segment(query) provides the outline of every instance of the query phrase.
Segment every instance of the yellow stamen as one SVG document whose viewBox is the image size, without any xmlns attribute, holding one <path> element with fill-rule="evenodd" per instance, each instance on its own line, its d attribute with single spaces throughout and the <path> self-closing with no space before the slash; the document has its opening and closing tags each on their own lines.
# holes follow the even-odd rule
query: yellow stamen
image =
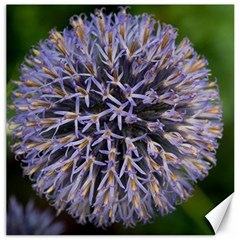
<svg viewBox="0 0 240 240">
<path fill-rule="evenodd" d="M 63 37 L 59 32 L 55 31 L 51 34 L 52 39 L 49 41 L 53 42 L 64 55 L 68 55 L 68 53 L 66 49 L 65 48 L 64 43 L 64 39 Z"/>
<path fill-rule="evenodd" d="M 172 31 L 169 31 L 169 33 L 167 33 L 164 37 L 162 41 L 162 48 L 166 48 L 165 47 L 170 39 L 170 32 Z"/>
<path fill-rule="evenodd" d="M 202 60 L 200 60 L 198 61 L 192 65 L 190 69 L 189 68 L 189 73 L 195 72 L 200 69 L 204 67 L 205 65 L 204 61 Z"/>
<path fill-rule="evenodd" d="M 51 145 L 52 147 L 52 142 L 49 142 L 41 146 L 39 150 L 42 151 L 48 149 Z"/>
<path fill-rule="evenodd" d="M 84 25 L 82 20 L 80 17 L 80 21 L 81 21 L 79 26 L 77 26 L 76 31 L 77 34 L 79 38 L 82 42 L 84 41 L 85 37 Z"/>
<path fill-rule="evenodd" d="M 55 170 L 53 170 L 49 172 L 47 174 L 48 177 L 53 175 Z"/>
<path fill-rule="evenodd" d="M 191 51 L 189 49 L 188 51 L 184 57 L 184 59 L 189 58 L 191 55 Z"/>
<path fill-rule="evenodd" d="M 27 80 L 25 84 L 27 85 L 25 86 L 34 87 L 39 87 L 42 85 L 31 80 Z"/>
<path fill-rule="evenodd" d="M 93 115 L 91 118 L 91 121 L 96 122 L 99 118 L 100 117 L 96 114 L 97 115 Z"/>
<path fill-rule="evenodd" d="M 23 97 L 25 95 L 23 93 L 17 92 L 12 93 L 17 97 Z"/>
<path fill-rule="evenodd" d="M 141 58 L 138 58 L 137 61 L 140 66 L 142 63 L 142 62 Z"/>
<path fill-rule="evenodd" d="M 176 181 L 177 180 L 177 176 L 172 173 L 170 173 L 170 176 L 173 181 Z"/>
<path fill-rule="evenodd" d="M 66 119 L 76 119 L 78 116 L 78 114 L 74 113 L 68 113 L 65 115 Z"/>
<path fill-rule="evenodd" d="M 25 151 L 20 151 L 16 152 L 16 155 L 21 155 L 25 154 Z"/>
<path fill-rule="evenodd" d="M 25 148 L 30 149 L 36 147 L 42 144 L 42 142 L 35 142 L 33 143 L 32 143 L 26 146 L 28 147 Z"/>
<path fill-rule="evenodd" d="M 85 138 L 82 143 L 80 143 L 78 147 L 81 149 L 85 148 L 90 142 L 90 138 Z"/>
<path fill-rule="evenodd" d="M 111 218 L 113 214 L 113 212 L 111 208 L 109 211 L 109 218 Z"/>
<path fill-rule="evenodd" d="M 29 175 L 31 175 L 35 172 L 45 164 L 45 162 L 41 163 L 37 165 L 33 168 L 30 170 L 31 169 L 27 170 L 26 169 L 26 173 Z"/>
<path fill-rule="evenodd" d="M 220 109 L 220 106 L 219 105 L 215 105 L 215 106 L 205 112 L 206 113 L 212 114 L 216 114 L 219 113 Z"/>
<path fill-rule="evenodd" d="M 154 147 L 154 152 L 155 154 L 159 153 L 159 152 L 158 148 L 154 145 L 153 149 Z"/>
<path fill-rule="evenodd" d="M 110 196 L 109 192 L 110 194 L 109 188 L 106 192 L 104 200 L 104 205 L 108 205 L 109 203 L 109 194 Z"/>
<path fill-rule="evenodd" d="M 22 144 L 22 142 L 17 142 L 19 143 L 15 143 L 14 145 L 11 146 L 14 148 L 15 148 Z"/>
<path fill-rule="evenodd" d="M 58 75 L 57 75 L 47 68 L 48 67 L 42 66 L 42 68 L 44 71 L 46 73 L 54 78 L 58 78 Z"/>
<path fill-rule="evenodd" d="M 43 178 L 38 182 L 37 187 L 40 188 L 41 188 L 45 182 L 45 178 Z"/>
<path fill-rule="evenodd" d="M 28 127 L 32 127 L 37 126 L 39 125 L 35 122 L 29 122 L 25 125 Z"/>
<path fill-rule="evenodd" d="M 112 31 L 108 32 L 108 43 L 111 44 L 112 42 L 112 32 L 110 32 Z"/>
<path fill-rule="evenodd" d="M 61 169 L 61 171 L 65 171 L 69 169 L 73 164 L 74 160 L 72 160 L 70 161 L 64 165 Z"/>
<path fill-rule="evenodd" d="M 215 161 L 215 159 L 211 156 L 209 156 L 209 155 L 202 152 L 201 153 L 206 159 L 212 163 L 216 162 Z"/>
<path fill-rule="evenodd" d="M 45 192 L 48 193 L 52 192 L 55 188 L 55 184 L 54 184 Z"/>
<path fill-rule="evenodd" d="M 27 111 L 28 109 L 28 107 L 26 106 L 21 106 L 17 108 L 22 111 Z"/>
<path fill-rule="evenodd" d="M 40 65 L 42 63 L 39 59 L 35 58 L 33 60 L 36 64 Z"/>
<path fill-rule="evenodd" d="M 214 151 L 215 148 L 214 147 L 211 143 L 205 142 L 207 145 L 208 150 L 210 151 Z"/>
<path fill-rule="evenodd" d="M 159 193 L 159 188 L 157 184 L 153 181 L 152 184 L 153 190 L 157 193 Z"/>
<path fill-rule="evenodd" d="M 52 105 L 50 103 L 42 102 L 32 102 L 31 105 L 34 106 L 39 107 L 37 106 L 44 107 L 49 107 Z"/>
<path fill-rule="evenodd" d="M 192 162 L 193 164 L 194 165 L 201 170 L 206 170 L 206 166 L 205 166 L 202 164 L 196 162 Z"/>
<path fill-rule="evenodd" d="M 116 156 L 116 149 L 114 148 L 112 149 L 111 149 L 110 153 L 109 160 L 114 161 Z"/>
<path fill-rule="evenodd" d="M 57 31 L 53 31 L 55 32 L 52 32 L 51 36 L 52 36 L 54 40 L 57 40 L 55 41 L 59 40 L 63 42 L 63 40 L 64 40 L 62 35 Z"/>
<path fill-rule="evenodd" d="M 14 105 L 8 105 L 8 108 L 11 110 L 15 110 L 16 109 Z M 21 110 L 20 107 L 19 109 Z"/>
<path fill-rule="evenodd" d="M 127 162 L 127 170 L 130 171 L 132 170 L 131 159 L 132 158 L 128 157 Z"/>
<path fill-rule="evenodd" d="M 150 158 L 150 163 L 152 167 L 156 170 L 159 170 L 160 168 L 160 166 L 155 162 L 151 159 Z"/>
<path fill-rule="evenodd" d="M 136 196 L 135 194 L 133 197 L 133 203 L 136 208 L 139 209 L 139 201 L 137 197 Z"/>
<path fill-rule="evenodd" d="M 133 54 L 135 50 L 137 45 L 137 41 L 134 41 L 131 46 L 130 51 L 130 52 L 129 56 L 130 54 L 130 58 Z"/>
<path fill-rule="evenodd" d="M 65 64 L 64 69 L 70 73 L 70 74 L 74 75 L 75 73 L 67 64 L 66 66 Z"/>
<path fill-rule="evenodd" d="M 63 144 L 69 141 L 74 139 L 76 137 L 73 135 L 69 135 L 71 136 L 67 136 L 59 139 L 59 142 Z"/>
<path fill-rule="evenodd" d="M 134 191 L 136 191 L 136 183 L 134 179 L 130 179 L 131 185 L 131 189 Z"/>
<path fill-rule="evenodd" d="M 68 55 L 68 53 L 63 44 L 61 44 L 57 43 L 56 45 L 58 48 L 64 55 Z"/>
<path fill-rule="evenodd" d="M 74 214 L 76 214 L 76 212 L 79 206 L 79 203 L 76 203 L 75 206 L 73 208 L 72 211 Z M 70 200 L 73 200 L 74 196 L 73 196 L 73 199 L 71 195 Z M 72 194 L 73 195 L 73 194 Z M 75 195 L 75 194 L 74 195 Z"/>
<path fill-rule="evenodd" d="M 63 97 L 66 96 L 66 93 L 61 90 L 57 88 L 52 89 L 54 90 L 54 92 Z"/>
<path fill-rule="evenodd" d="M 114 175 L 112 171 L 113 170 L 110 170 L 109 175 L 109 180 L 108 180 L 110 185 L 112 185 L 114 181 Z"/>
<path fill-rule="evenodd" d="M 159 206 L 163 206 L 162 202 L 159 196 L 156 195 L 155 197 L 157 201 L 157 203 Z"/>
<path fill-rule="evenodd" d="M 57 120 L 51 119 L 43 119 L 39 122 L 42 124 L 52 124 L 57 123 Z"/>
<path fill-rule="evenodd" d="M 177 159 L 168 153 L 167 152 L 163 152 L 162 154 L 163 158 L 164 156 L 167 161 L 177 162 Z"/>
<path fill-rule="evenodd" d="M 220 127 L 218 126 L 214 126 L 216 127 L 210 127 L 208 130 L 209 133 L 218 134 L 220 133 Z"/>
<path fill-rule="evenodd" d="M 84 167 L 85 172 L 89 167 L 90 167 L 93 162 L 93 159 L 91 158 L 89 158 L 88 161 Z"/>
<path fill-rule="evenodd" d="M 150 29 L 147 27 L 146 26 L 144 33 L 143 45 L 145 45 L 146 44 L 150 33 Z"/>
<path fill-rule="evenodd" d="M 120 81 L 118 79 L 118 71 L 116 70 L 114 70 L 113 74 L 114 80 L 112 81 L 116 82 Z"/>
<path fill-rule="evenodd" d="M 22 136 L 23 132 L 21 131 L 15 134 L 15 135 L 19 137 Z"/>
<path fill-rule="evenodd" d="M 76 186 L 73 192 L 72 192 L 70 196 L 70 200 L 73 200 L 78 190 L 78 188 Z M 79 181 L 78 182 L 79 184 Z"/>
<path fill-rule="evenodd" d="M 166 86 L 170 85 L 168 84 L 171 83 L 171 81 L 178 77 L 181 73 L 179 70 L 178 72 L 177 72 L 166 80 L 163 81 L 163 85 Z"/>
<path fill-rule="evenodd" d="M 40 54 L 40 53 L 37 49 L 33 49 L 33 53 L 37 56 L 41 55 Z"/>
<path fill-rule="evenodd" d="M 77 87 L 78 92 L 80 92 L 84 97 L 88 95 L 88 92 L 84 89 L 78 86 Z"/>
<path fill-rule="evenodd" d="M 171 50 L 169 51 L 168 52 L 165 57 L 162 63 L 162 65 L 164 65 L 170 57 L 172 52 Z"/>
<path fill-rule="evenodd" d="M 100 31 L 103 33 L 105 29 L 105 26 L 104 21 L 102 17 L 98 16 L 98 20 L 100 28 Z"/>
<path fill-rule="evenodd" d="M 31 67 L 33 67 L 33 65 L 32 61 L 27 58 L 25 58 L 26 63 Z"/>
<path fill-rule="evenodd" d="M 182 139 L 181 136 L 177 135 L 174 133 L 170 133 L 172 132 L 168 133 L 164 133 L 164 137 L 166 137 L 168 139 L 177 139 L 175 140 L 180 141 Z"/>
<path fill-rule="evenodd" d="M 111 131 L 109 130 L 107 130 L 104 134 L 105 137 L 108 138 L 111 136 Z"/>
<path fill-rule="evenodd" d="M 94 76 L 95 76 L 95 72 L 91 63 L 89 62 L 87 62 L 86 65 L 90 73 Z"/>
<path fill-rule="evenodd" d="M 122 25 L 120 25 L 120 33 L 123 39 L 125 38 L 125 27 Z"/>
<path fill-rule="evenodd" d="M 112 61 L 112 47 L 110 45 L 107 50 L 108 52 L 108 57 L 111 63 Z"/>
<path fill-rule="evenodd" d="M 215 87 L 216 85 L 216 83 L 215 82 L 211 82 L 205 87 L 208 88 Z"/>
<path fill-rule="evenodd" d="M 197 149 L 192 146 L 193 145 L 187 144 L 181 144 L 181 147 L 188 152 L 189 152 L 194 155 L 197 155 L 198 153 Z"/>
<path fill-rule="evenodd" d="M 89 181 L 89 182 L 85 188 L 84 189 L 82 193 L 83 198 L 85 196 L 86 196 L 87 193 L 90 187 L 91 183 L 91 181 Z"/>
</svg>

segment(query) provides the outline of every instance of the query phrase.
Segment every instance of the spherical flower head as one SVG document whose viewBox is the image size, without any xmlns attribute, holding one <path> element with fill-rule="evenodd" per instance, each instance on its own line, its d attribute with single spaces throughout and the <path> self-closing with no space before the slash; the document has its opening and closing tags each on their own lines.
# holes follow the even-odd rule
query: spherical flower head
<svg viewBox="0 0 240 240">
<path fill-rule="evenodd" d="M 15 197 L 11 197 L 8 203 L 7 224 L 7 234 L 10 235 L 56 235 L 60 234 L 64 232 L 64 224 L 61 222 L 54 222 L 54 215 L 48 210 L 41 211 L 34 206 L 34 201 L 30 200 L 25 207 L 17 201 Z"/>
<path fill-rule="evenodd" d="M 222 113 L 216 81 L 209 81 L 210 70 L 206 69 L 207 61 L 195 52 L 189 40 L 185 38 L 178 44 L 176 43 L 177 31 L 172 26 L 160 23 L 147 14 L 132 16 L 123 8 L 116 14 L 105 15 L 102 10 L 98 10 L 88 18 L 84 15 L 74 16 L 70 19 L 71 29 L 66 28 L 61 32 L 52 29 L 48 38 L 32 48 L 30 56 L 26 58 L 20 69 L 21 75 L 17 90 L 13 92 L 13 100 L 17 115 L 10 121 L 16 125 L 12 135 L 19 140 L 12 148 L 24 164 L 24 173 L 34 181 L 33 187 L 40 195 L 44 194 L 60 212 L 64 209 L 82 224 L 89 220 L 98 226 L 108 226 L 115 222 L 121 222 L 127 226 L 133 226 L 139 221 L 147 222 L 158 212 L 162 215 L 167 214 L 174 210 L 176 205 L 188 199 L 193 191 L 193 183 L 207 176 L 210 168 L 216 164 L 215 154 L 218 146 L 217 139 L 221 138 L 222 126 Z"/>
</svg>

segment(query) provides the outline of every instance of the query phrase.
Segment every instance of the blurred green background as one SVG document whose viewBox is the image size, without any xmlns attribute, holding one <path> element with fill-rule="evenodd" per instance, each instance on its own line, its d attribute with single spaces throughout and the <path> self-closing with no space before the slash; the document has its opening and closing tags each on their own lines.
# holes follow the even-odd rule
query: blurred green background
<svg viewBox="0 0 240 240">
<path fill-rule="evenodd" d="M 63 212 L 57 219 L 62 220 L 66 223 L 67 227 L 65 234 L 159 234 L 213 234 L 212 230 L 204 216 L 215 206 L 234 191 L 234 110 L 234 5 L 132 5 L 129 11 L 132 14 L 140 14 L 146 12 L 153 15 L 162 22 L 168 23 L 179 29 L 179 40 L 186 36 L 190 39 L 198 53 L 205 56 L 209 62 L 209 67 L 212 71 L 212 73 L 218 80 L 223 107 L 224 131 L 217 154 L 217 166 L 212 169 L 209 176 L 195 187 L 195 192 L 192 198 L 187 202 L 178 207 L 175 212 L 165 217 L 156 217 L 152 223 L 146 224 L 140 224 L 133 228 L 123 228 L 121 224 L 116 224 L 110 227 L 105 230 L 97 228 L 90 224 L 83 226 L 76 224 L 72 218 Z M 10 105 L 10 95 L 13 87 L 9 81 L 18 79 L 19 75 L 18 69 L 25 55 L 29 53 L 29 49 L 40 40 L 48 37 L 48 32 L 55 27 L 60 31 L 69 24 L 69 18 L 75 14 L 85 13 L 88 15 L 97 8 L 106 7 L 106 14 L 112 11 L 117 12 L 117 6 L 113 5 L 96 6 L 82 5 L 7 5 L 7 16 L 7 101 Z M 17 199 L 22 203 L 26 203 L 30 197 L 34 198 L 39 208 L 45 208 L 49 207 L 45 199 L 37 197 L 31 187 L 31 182 L 26 177 L 22 178 L 22 171 L 20 167 L 20 162 L 14 160 L 14 156 L 10 151 L 10 145 L 12 140 L 7 130 L 7 198 L 12 195 L 16 195 Z M 8 110 L 8 119 L 14 114 Z M 54 214 L 55 209 L 51 208 Z"/>
</svg>

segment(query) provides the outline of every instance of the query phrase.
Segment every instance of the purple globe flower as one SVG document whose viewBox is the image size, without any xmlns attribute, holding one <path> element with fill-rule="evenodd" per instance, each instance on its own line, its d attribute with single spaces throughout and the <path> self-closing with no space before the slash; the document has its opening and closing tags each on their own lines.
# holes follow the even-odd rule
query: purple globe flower
<svg viewBox="0 0 240 240">
<path fill-rule="evenodd" d="M 26 206 L 21 205 L 16 199 L 15 197 L 11 197 L 9 201 L 8 211 L 7 216 L 7 234 L 10 235 L 55 235 L 60 234 L 64 232 L 64 224 L 61 222 L 54 222 L 54 216 L 49 210 L 41 211 L 35 208 L 33 201 L 29 201 Z"/>
<path fill-rule="evenodd" d="M 115 222 L 121 222 L 128 227 L 134 225 L 139 221 L 148 222 L 158 211 L 162 215 L 167 214 L 174 210 L 176 205 L 186 200 L 193 194 L 193 183 L 206 177 L 210 168 L 216 164 L 215 152 L 218 146 L 217 139 L 222 137 L 222 113 L 216 81 L 209 81 L 210 70 L 206 69 L 207 61 L 195 52 L 190 41 L 186 38 L 176 44 L 177 32 L 171 25 L 161 24 L 147 14 L 132 16 L 123 8 L 116 14 L 105 15 L 102 10 L 97 10 L 90 20 L 83 14 L 70 18 L 71 29 L 65 28 L 62 33 L 52 29 L 48 38 L 31 49 L 31 54 L 21 66 L 21 80 L 14 82 L 19 86 L 13 93 L 13 99 L 16 115 L 10 122 L 16 125 L 12 135 L 19 140 L 13 147 L 17 157 L 23 162 L 25 174 L 30 176 L 34 183 L 33 187 L 40 195 L 44 194 L 60 212 L 65 209 L 83 225 L 87 220 L 99 226 L 108 226 Z"/>
</svg>

